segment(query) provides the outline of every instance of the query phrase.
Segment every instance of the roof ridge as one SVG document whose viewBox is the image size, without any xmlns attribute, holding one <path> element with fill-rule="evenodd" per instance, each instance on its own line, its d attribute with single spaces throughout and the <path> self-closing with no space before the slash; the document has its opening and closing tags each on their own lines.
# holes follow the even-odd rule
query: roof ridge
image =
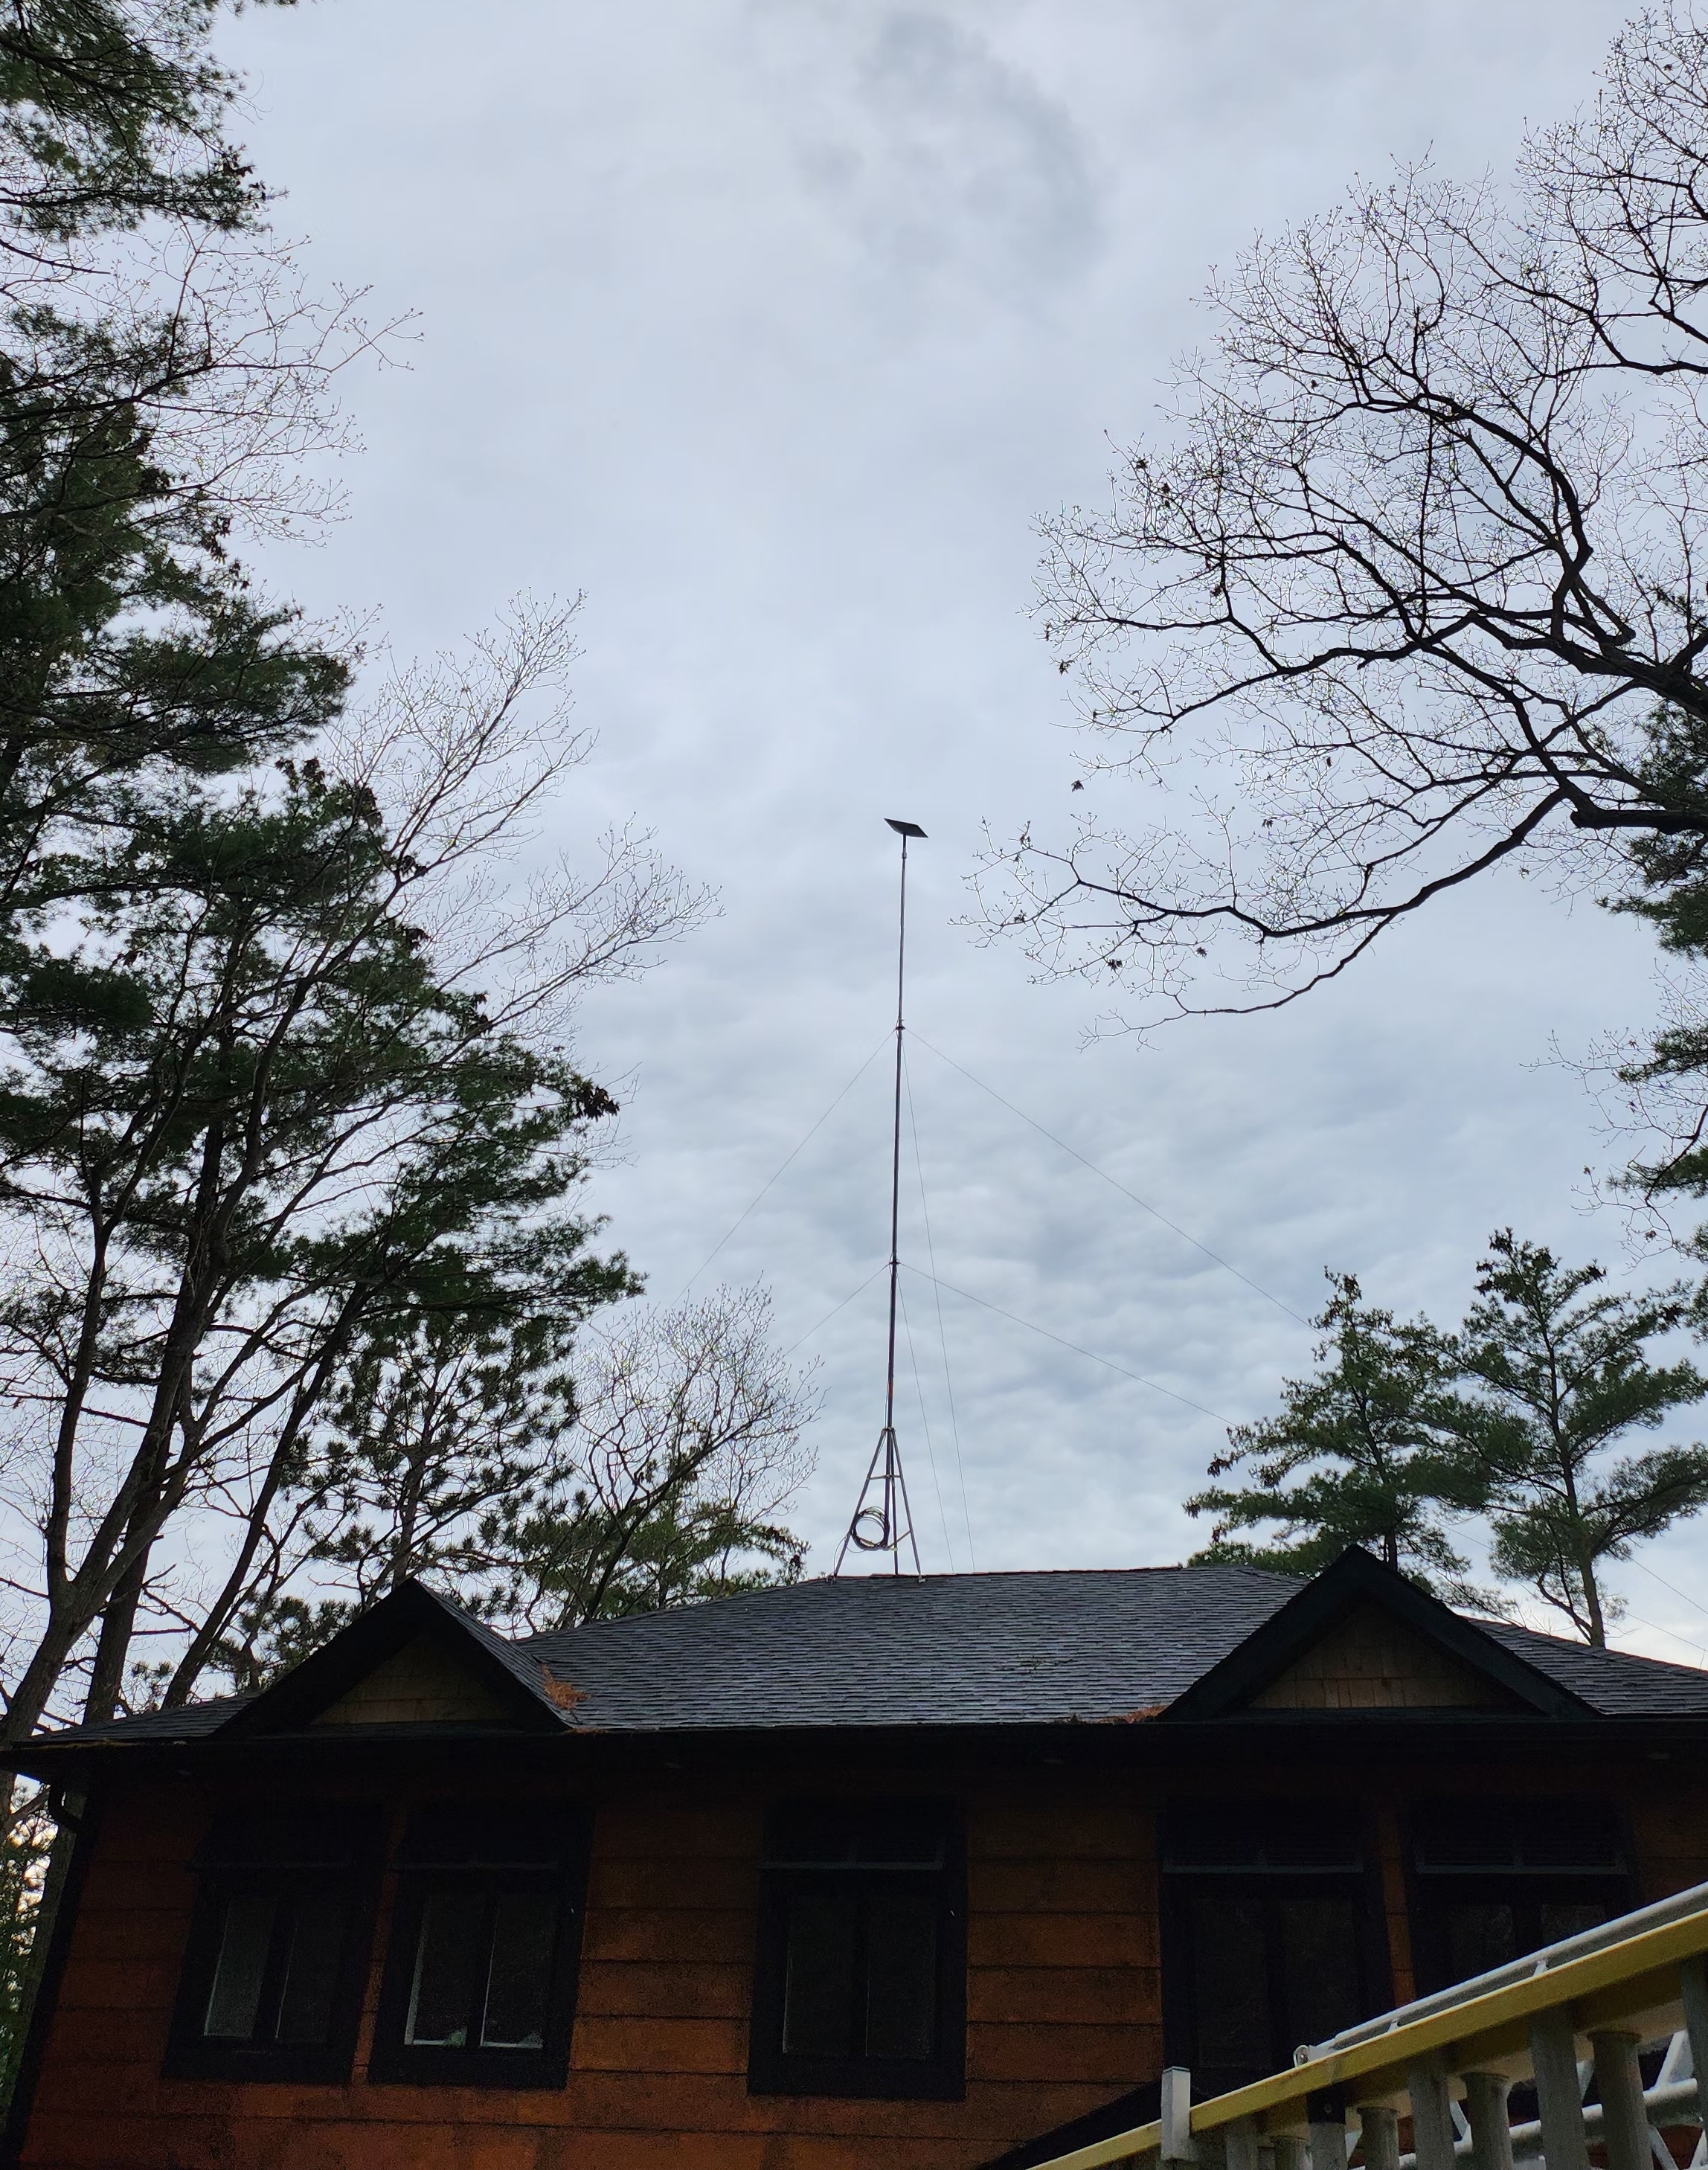
<svg viewBox="0 0 1708 2170">
<path fill-rule="evenodd" d="M 597 1629 L 612 1629 L 638 1622 L 775 1601 L 809 1590 L 838 1590 L 939 1587 L 985 1583 L 1105 1579 L 1111 1580 L 1172 1574 L 1234 1575 L 1296 1589 L 1305 1579 L 1243 1562 L 1188 1562 L 1123 1567 L 1077 1567 L 948 1571 L 898 1575 L 879 1572 L 864 1575 L 840 1576 L 833 1572 L 754 1590 L 711 1596 L 683 1605 L 615 1615 L 542 1630 L 508 1641 L 511 1651 L 526 1652 L 536 1643 Z"/>
</svg>

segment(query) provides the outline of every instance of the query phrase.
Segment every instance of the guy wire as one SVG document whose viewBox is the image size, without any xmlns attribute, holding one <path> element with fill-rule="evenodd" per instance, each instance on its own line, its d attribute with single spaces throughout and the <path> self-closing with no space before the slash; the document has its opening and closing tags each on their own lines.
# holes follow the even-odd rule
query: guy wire
<svg viewBox="0 0 1708 2170">
<path fill-rule="evenodd" d="M 921 1203 L 922 1217 L 933 1287 L 942 1356 L 970 1568 L 976 1572 L 976 1556 L 970 1522 L 970 1514 L 958 1430 L 958 1414 L 947 1354 L 941 1287 L 937 1283 L 934 1247 L 910 1069 L 905 1073 L 907 1105 Z"/>
<path fill-rule="evenodd" d="M 675 1301 L 680 1301 L 699 1276 L 718 1254 L 792 1163 L 852 1089 L 889 1040 L 890 1034 L 887 1032 L 813 1125 L 807 1131 L 707 1257 L 685 1282 Z"/>
<path fill-rule="evenodd" d="M 952 1541 L 949 1537 L 941 1484 L 931 1434 L 921 1376 L 906 1307 L 905 1291 L 899 1290 L 901 1321 L 914 1378 L 928 1465 L 931 1476 L 951 1573 L 954 1571 Z"/>
<path fill-rule="evenodd" d="M 927 1040 L 915 1028 L 911 1035 L 931 1052 L 997 1102 L 1204 1255 L 1300 1324 L 1309 1327 L 1314 1323 L 1156 1208 L 974 1073 Z"/>
</svg>

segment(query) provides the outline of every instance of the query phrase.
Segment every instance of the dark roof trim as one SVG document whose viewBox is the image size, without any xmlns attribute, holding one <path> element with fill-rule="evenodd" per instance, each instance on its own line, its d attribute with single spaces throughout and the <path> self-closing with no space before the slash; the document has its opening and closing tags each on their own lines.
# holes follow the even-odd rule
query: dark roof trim
<svg viewBox="0 0 1708 2170">
<path fill-rule="evenodd" d="M 1157 2119 L 1161 2114 L 1161 2082 L 1151 2080 L 1078 2117 L 1035 2137 L 980 2165 L 980 2170 L 1035 2170 L 1064 2154 L 1101 2142 Z"/>
<path fill-rule="evenodd" d="M 227 1739 L 67 1741 L 55 1747 L 47 1735 L 3 1752 L 0 1766 L 61 1784 L 91 1783 L 118 1770 L 132 1776 L 286 1767 L 298 1775 L 312 1763 L 344 1770 L 359 1760 L 443 1772 L 446 1748 L 478 1740 L 493 1772 L 516 1765 L 575 1782 L 596 1770 L 798 1769 L 809 1763 L 849 1770 L 880 1759 L 934 1769 L 945 1761 L 986 1759 L 1006 1768 L 1041 1766 L 1163 1772 L 1185 1784 L 1191 1775 L 1238 1772 L 1254 1755 L 1293 1758 L 1342 1753 L 1354 1724 L 1360 1753 L 1445 1755 L 1470 1766 L 1473 1757 L 1507 1761 L 1538 1745 L 1537 1714 L 1526 1708 L 1498 1713 L 1391 1711 L 1284 1713 L 1280 1725 L 1232 1722 L 1187 1725 L 1068 1724 L 787 1729 L 658 1733 L 565 1726 L 555 1735 L 520 1729 L 472 1734 L 470 1729 L 322 1728 Z M 1583 1758 L 1655 1750 L 1689 1756 L 1699 1770 L 1705 1738 L 1701 1715 L 1556 1719 L 1544 1735 L 1550 1755 Z"/>
<path fill-rule="evenodd" d="M 332 1639 L 238 1709 L 205 1739 L 231 1740 L 258 1734 L 296 1732 L 422 1632 L 439 1634 L 457 1645 L 457 1654 L 514 1715 L 517 1730 L 549 1734 L 564 1730 L 564 1718 L 547 1697 L 544 1676 L 536 1664 L 530 1670 L 509 1647 L 451 1602 L 412 1579 L 360 1615 Z"/>
<path fill-rule="evenodd" d="M 1198 1678 L 1159 1715 L 1161 1722 L 1220 1718 L 1245 1714 L 1244 1706 L 1361 1601 L 1373 1601 L 1472 1670 L 1480 1673 L 1537 1714 L 1561 1719 L 1599 1715 L 1583 1699 L 1358 1547 L 1352 1547 L 1291 1598 L 1236 1649 Z M 1367 1721 L 1373 1713 L 1356 1713 Z"/>
</svg>

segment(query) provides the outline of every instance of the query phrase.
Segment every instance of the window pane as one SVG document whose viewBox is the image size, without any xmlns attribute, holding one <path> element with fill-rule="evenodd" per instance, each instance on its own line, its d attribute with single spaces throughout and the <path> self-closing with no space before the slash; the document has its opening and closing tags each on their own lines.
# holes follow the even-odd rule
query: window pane
<svg viewBox="0 0 1708 2170">
<path fill-rule="evenodd" d="M 1283 2004 L 1289 2039 L 1278 2046 L 1283 2060 L 1300 2044 L 1321 2042 L 1365 2016 L 1359 1946 L 1359 1908 L 1352 1899 L 1284 1899 L 1277 1903 L 1283 1977 Z"/>
<path fill-rule="evenodd" d="M 349 1866 L 373 1841 L 373 1812 L 365 1808 L 340 1804 L 335 1807 L 292 1810 L 246 1809 L 230 1812 L 216 1818 L 200 1855 L 203 1862 L 276 1868 L 281 1866 Z"/>
<path fill-rule="evenodd" d="M 1617 1816 L 1608 1804 L 1593 1801 L 1468 1798 L 1417 1804 L 1412 1819 L 1414 1865 L 1421 1871 L 1492 1872 L 1505 1869 L 1618 1871 L 1623 1852 Z"/>
<path fill-rule="evenodd" d="M 795 1803 L 773 1812 L 768 1831 L 767 1852 L 772 1862 L 827 1864 L 849 1863 L 937 1866 L 943 1858 L 947 1828 L 947 1814 L 939 1804 L 897 1802 L 860 1804 Z"/>
<path fill-rule="evenodd" d="M 1265 1939 L 1260 1902 L 1229 1893 L 1195 1892 L 1190 1904 L 1191 1945 L 1197 2064 L 1206 2069 L 1265 2071 L 1273 2062 Z"/>
<path fill-rule="evenodd" d="M 1609 1804 L 1577 1801 L 1541 1804 L 1514 1812 L 1518 1852 L 1526 1868 L 1618 1871 L 1623 1858 L 1618 1819 Z"/>
<path fill-rule="evenodd" d="M 1247 1806 L 1217 1802 L 1177 1803 L 1168 1819 L 1164 1866 L 1171 1869 L 1316 1870 L 1358 1868 L 1364 1855 L 1358 1810 L 1335 1804 L 1270 1804 Z"/>
<path fill-rule="evenodd" d="M 561 1808 L 532 1809 L 483 1803 L 476 1810 L 462 1802 L 424 1807 L 411 1815 L 399 1852 L 399 1860 L 414 1865 L 456 1867 L 472 1865 L 553 1868 L 562 1864 L 574 1832 L 569 1814 Z"/>
<path fill-rule="evenodd" d="M 466 2047 L 471 2027 L 490 1953 L 488 1896 L 482 1891 L 456 1891 L 430 1894 L 424 1907 L 405 2036 L 407 2043 L 426 2046 Z"/>
<path fill-rule="evenodd" d="M 1508 1903 L 1492 1900 L 1451 1902 L 1446 1909 L 1446 1953 L 1449 1982 L 1462 1980 L 1503 1964 L 1518 1955 L 1519 1942 L 1513 1906 Z"/>
<path fill-rule="evenodd" d="M 854 1857 L 866 1863 L 938 1866 L 944 1857 L 945 1820 L 942 1809 L 905 1804 L 864 1816 L 857 1842 Z"/>
<path fill-rule="evenodd" d="M 260 1998 L 272 1936 L 277 1900 L 270 1894 L 236 1894 L 227 1900 L 221 1944 L 202 2031 L 207 2039 L 248 2041 L 255 2033 Z"/>
<path fill-rule="evenodd" d="M 277 2039 L 283 2044 L 324 2044 L 328 2036 L 342 1954 L 346 1908 L 340 1895 L 320 1894 L 301 1896 L 295 1904 L 289 1956 L 277 2026 Z"/>
<path fill-rule="evenodd" d="M 481 2040 L 483 2046 L 539 2049 L 543 2044 L 557 1919 L 556 1904 L 544 1894 L 515 1892 L 501 1895 L 497 1900 Z"/>
<path fill-rule="evenodd" d="M 931 1892 L 897 1890 L 876 1892 L 867 1900 L 867 1912 L 866 2050 L 873 2057 L 924 2060 L 931 2057 L 935 2045 L 936 1968 L 936 1901 Z"/>
<path fill-rule="evenodd" d="M 1609 1909 L 1599 1902 L 1581 1900 L 1543 1900 L 1540 1909 L 1540 1941 L 1544 1944 L 1551 1944 L 1599 1926 L 1609 1918 Z"/>
<path fill-rule="evenodd" d="M 856 2030 L 858 1897 L 855 1891 L 798 1895 L 791 1900 L 788 1913 L 782 2048 L 787 2055 L 845 2058 L 857 2054 Z"/>
</svg>

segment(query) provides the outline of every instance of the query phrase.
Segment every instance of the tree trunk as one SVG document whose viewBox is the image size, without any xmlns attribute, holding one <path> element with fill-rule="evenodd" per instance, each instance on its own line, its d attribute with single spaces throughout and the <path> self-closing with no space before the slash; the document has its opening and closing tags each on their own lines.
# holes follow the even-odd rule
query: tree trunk
<svg viewBox="0 0 1708 2170">
<path fill-rule="evenodd" d="M 101 1624 L 83 1711 L 84 1723 L 103 1723 L 113 1718 L 118 1712 L 136 1615 L 146 1582 L 149 1553 L 145 1551 L 120 1578 L 101 1614 Z"/>
<path fill-rule="evenodd" d="M 1580 1561 L 1580 1577 L 1588 1620 L 1588 1640 L 1592 1646 L 1599 1649 L 1606 1648 L 1605 1621 L 1593 1561 L 1586 1558 Z"/>
</svg>

